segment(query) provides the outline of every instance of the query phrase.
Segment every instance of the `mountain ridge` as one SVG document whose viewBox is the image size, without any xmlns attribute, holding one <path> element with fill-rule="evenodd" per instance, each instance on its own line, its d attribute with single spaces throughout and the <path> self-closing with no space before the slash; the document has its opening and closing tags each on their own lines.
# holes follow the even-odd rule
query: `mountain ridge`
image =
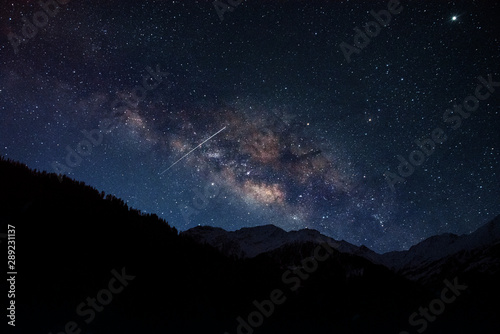
<svg viewBox="0 0 500 334">
<path fill-rule="evenodd" d="M 75 322 L 83 332 L 102 334 L 111 332 L 130 333 L 234 333 L 241 319 L 246 319 L 259 310 L 276 291 L 281 291 L 286 298 L 284 305 L 274 305 L 275 313 L 267 318 L 257 333 L 272 334 L 333 333 L 395 333 L 410 326 L 408 317 L 422 305 L 428 305 L 442 291 L 445 280 L 467 284 L 467 289 L 445 313 L 432 323 L 426 333 L 496 333 L 500 325 L 497 319 L 500 270 L 500 243 L 484 244 L 483 248 L 460 252 L 406 272 L 398 272 L 349 252 L 365 254 L 370 250 L 343 242 L 331 241 L 335 247 L 327 258 L 317 258 L 314 238 L 320 233 L 314 230 L 286 232 L 274 226 L 263 226 L 260 234 L 252 239 L 245 238 L 254 233 L 254 229 L 246 228 L 239 232 L 249 248 L 254 240 L 265 251 L 252 258 L 239 259 L 228 257 L 211 245 L 203 245 L 177 230 L 155 215 L 144 214 L 128 207 L 124 201 L 65 177 L 61 183 L 55 174 L 40 173 L 0 158 L 0 224 L 4 232 L 9 224 L 15 225 L 18 244 L 16 259 L 22 266 L 22 274 L 18 276 L 19 288 L 16 292 L 16 310 L 20 316 L 16 329 L 23 333 L 61 333 Z M 111 301 L 103 297 L 113 269 L 134 276 L 134 280 Z M 97 313 L 91 324 L 75 314 L 75 307 L 94 296 L 105 306 L 105 312 Z M 219 228 L 201 227 L 197 231 L 208 231 L 224 240 L 228 232 Z M 480 231 L 493 235 L 493 241 L 497 226 L 493 225 Z M 297 243 L 282 243 L 294 239 Z"/>
<path fill-rule="evenodd" d="M 218 249 L 226 256 L 234 256 L 238 258 L 252 258 L 264 253 L 272 251 L 290 243 L 321 242 L 327 242 L 340 252 L 346 253 L 363 257 L 377 264 L 381 264 L 393 270 L 400 270 L 419 266 L 439 260 L 462 251 L 470 251 L 493 245 L 500 242 L 500 215 L 469 234 L 458 235 L 451 233 L 445 233 L 429 237 L 405 250 L 388 252 L 380 254 L 363 245 L 357 246 L 343 240 L 339 241 L 324 235 L 314 229 L 305 229 L 286 231 L 274 225 L 270 224 L 242 228 L 234 231 L 227 231 L 219 227 L 205 226 L 198 226 L 179 233 L 200 242 L 208 244 Z"/>
</svg>

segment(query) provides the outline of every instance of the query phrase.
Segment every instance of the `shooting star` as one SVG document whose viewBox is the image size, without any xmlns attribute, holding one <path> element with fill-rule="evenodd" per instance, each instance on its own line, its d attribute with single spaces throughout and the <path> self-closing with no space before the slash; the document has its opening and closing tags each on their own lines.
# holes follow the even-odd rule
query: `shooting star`
<svg viewBox="0 0 500 334">
<path fill-rule="evenodd" d="M 226 126 L 224 126 L 224 127 L 211 136 L 194 148 L 187 153 L 175 162 L 169 167 L 167 169 L 160 173 L 158 174 L 160 175 L 164 174 L 166 172 L 183 159 L 194 151 L 212 138 L 214 137 L 225 129 L 226 129 Z"/>
</svg>

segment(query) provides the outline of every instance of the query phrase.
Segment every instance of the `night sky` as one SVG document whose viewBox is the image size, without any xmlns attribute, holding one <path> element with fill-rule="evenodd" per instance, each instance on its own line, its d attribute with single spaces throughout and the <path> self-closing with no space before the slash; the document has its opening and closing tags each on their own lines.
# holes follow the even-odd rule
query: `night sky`
<svg viewBox="0 0 500 334">
<path fill-rule="evenodd" d="M 333 238 L 365 245 L 378 252 L 405 249 L 431 235 L 446 232 L 468 234 L 500 213 L 500 55 L 500 3 L 493 1 L 403 1 L 399 4 L 386 1 L 222 1 L 215 7 L 212 1 L 62 1 L 58 11 L 50 0 L 45 13 L 37 0 L 1 2 L 0 20 L 0 155 L 26 163 L 30 168 L 61 173 L 123 199 L 130 207 L 159 215 L 181 231 L 202 224 L 232 230 L 271 223 L 287 230 L 313 228 Z"/>
</svg>

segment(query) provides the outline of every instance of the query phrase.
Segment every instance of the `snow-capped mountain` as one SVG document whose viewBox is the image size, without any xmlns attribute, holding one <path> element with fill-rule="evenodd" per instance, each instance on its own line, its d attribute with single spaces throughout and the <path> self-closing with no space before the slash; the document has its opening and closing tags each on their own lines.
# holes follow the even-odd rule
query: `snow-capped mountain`
<svg viewBox="0 0 500 334">
<path fill-rule="evenodd" d="M 397 251 L 385 253 L 380 256 L 378 262 L 385 265 L 389 268 L 399 270 L 419 266 L 433 262 L 445 257 L 464 251 L 471 251 L 494 245 L 500 242 L 500 215 L 495 218 L 472 233 L 459 236 L 454 234 L 447 233 L 430 237 L 419 243 L 413 246 L 408 251 Z"/>
<path fill-rule="evenodd" d="M 315 230 L 306 230 L 287 232 L 280 228 L 273 225 L 266 225 L 249 228 L 245 228 L 235 231 L 226 231 L 220 228 L 205 226 L 199 226 L 186 231 L 180 234 L 193 238 L 199 242 L 209 244 L 217 248 L 225 254 L 235 256 L 239 258 L 252 258 L 260 254 L 274 250 L 286 244 L 291 243 L 317 242 L 328 239 Z"/>
<path fill-rule="evenodd" d="M 339 241 L 323 235 L 319 231 L 312 229 L 303 229 L 296 231 L 286 231 L 271 224 L 266 225 L 242 229 L 235 231 L 226 231 L 220 228 L 205 226 L 198 226 L 181 233 L 181 235 L 187 236 L 201 243 L 205 243 L 214 246 L 226 255 L 233 256 L 240 258 L 252 258 L 264 253 L 270 252 L 288 244 L 312 242 L 313 243 L 322 243 L 326 242 L 333 248 L 343 253 L 358 255 L 378 264 L 380 255 L 376 253 L 364 246 L 358 247 L 343 240 Z"/>
<path fill-rule="evenodd" d="M 433 236 L 413 246 L 409 250 L 388 252 L 380 255 L 364 246 L 358 247 L 343 240 L 339 241 L 323 235 L 318 231 L 311 229 L 305 229 L 287 232 L 280 228 L 273 225 L 267 225 L 241 229 L 236 231 L 226 231 L 220 228 L 205 226 L 199 226 L 186 231 L 181 234 L 202 243 L 208 244 L 218 249 L 226 255 L 241 258 L 252 258 L 262 254 L 276 250 L 285 245 L 310 242 L 315 243 L 328 242 L 332 248 L 344 253 L 362 257 L 376 264 L 380 264 L 413 280 L 428 276 L 438 271 L 443 262 L 450 261 L 450 257 L 464 265 L 473 266 L 481 252 L 490 252 L 486 249 L 497 246 L 500 242 L 500 215 L 473 233 L 459 236 L 451 233 Z M 493 262 L 500 262 L 500 258 L 493 257 Z"/>
</svg>

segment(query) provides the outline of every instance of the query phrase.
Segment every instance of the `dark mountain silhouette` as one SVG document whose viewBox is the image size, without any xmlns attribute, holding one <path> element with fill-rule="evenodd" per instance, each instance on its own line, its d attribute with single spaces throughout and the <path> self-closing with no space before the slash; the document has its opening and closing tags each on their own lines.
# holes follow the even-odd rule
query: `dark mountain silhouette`
<svg viewBox="0 0 500 334">
<path fill-rule="evenodd" d="M 199 241 L 201 233 L 180 233 L 156 215 L 146 215 L 127 206 L 122 200 L 65 177 L 59 182 L 57 175 L 34 171 L 19 163 L 0 158 L 0 233 L 6 233 L 8 224 L 16 227 L 16 327 L 1 325 L 14 333 L 219 333 L 398 333 L 404 330 L 414 334 L 421 326 L 411 326 L 408 321 L 410 315 L 440 296 L 444 285 L 443 278 L 453 282 L 455 277 L 467 287 L 444 312 L 428 323 L 425 333 L 499 333 L 498 243 L 488 239 L 478 247 L 451 252 L 410 267 L 402 260 L 403 265 L 393 269 L 376 262 L 385 256 L 342 242 L 323 243 L 316 239 L 316 231 L 291 233 L 269 225 L 260 229 L 258 235 L 247 229 L 226 248 L 222 250 Z M 78 305 L 98 296 L 109 286 L 113 269 L 122 272 L 135 277 L 102 308 L 88 324 L 76 311 Z M 282 291 L 280 304 L 273 304 L 272 313 L 262 301 L 271 299 L 276 289 Z M 239 318 L 259 326 L 237 329 Z M 260 240 L 260 248 L 250 248 L 251 241 Z M 4 292 L 9 290 L 3 279 L 0 287 Z M 314 262 L 310 257 L 315 254 L 323 260 Z M 217 230 L 211 235 L 222 235 L 230 233 Z M 284 239 L 288 241 L 275 243 L 268 239 Z M 3 297 L 4 311 L 8 305 Z"/>
<path fill-rule="evenodd" d="M 500 215 L 491 221 L 472 233 L 459 236 L 454 234 L 445 234 L 433 236 L 413 246 L 409 250 L 388 252 L 384 254 L 377 254 L 364 246 L 358 247 L 343 240 L 339 241 L 320 234 L 320 232 L 313 229 L 305 229 L 287 232 L 273 225 L 258 226 L 229 232 L 222 229 L 208 226 L 199 226 L 180 233 L 202 244 L 208 244 L 218 249 L 227 256 L 231 256 L 239 258 L 250 258 L 279 248 L 287 244 L 313 242 L 327 242 L 334 248 L 340 252 L 360 256 L 376 264 L 381 264 L 395 272 L 411 280 L 420 281 L 430 280 L 442 267 L 443 261 L 456 260 L 478 270 L 482 269 L 497 273 L 500 271 L 500 258 L 495 256 L 495 251 L 500 245 Z M 481 266 L 477 267 L 474 262 L 477 258 L 481 258 Z"/>
<path fill-rule="evenodd" d="M 207 226 L 196 226 L 180 234 L 187 236 L 200 243 L 208 244 L 218 249 L 227 256 L 232 256 L 238 258 L 252 258 L 260 254 L 268 252 L 290 243 L 302 243 L 311 242 L 315 243 L 328 242 L 334 248 L 340 252 L 361 256 L 373 262 L 382 263 L 380 255 L 365 247 L 358 247 L 343 240 L 338 241 L 323 235 L 319 231 L 312 229 L 303 229 L 299 231 L 293 231 L 287 232 L 280 228 L 273 225 L 265 225 L 249 228 L 245 228 L 235 231 L 226 231 L 220 228 Z"/>
</svg>

